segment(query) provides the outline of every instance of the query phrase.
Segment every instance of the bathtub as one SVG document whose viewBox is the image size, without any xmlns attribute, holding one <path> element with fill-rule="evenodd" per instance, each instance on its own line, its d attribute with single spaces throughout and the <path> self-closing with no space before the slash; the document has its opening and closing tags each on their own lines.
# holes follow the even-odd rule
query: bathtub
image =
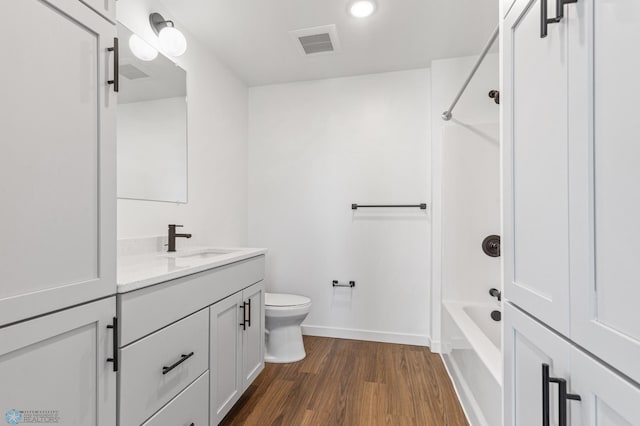
<svg viewBox="0 0 640 426">
<path fill-rule="evenodd" d="M 501 322 L 494 321 L 491 317 L 491 311 L 500 310 L 499 303 L 488 303 L 484 304 L 448 301 L 444 302 L 445 312 L 443 319 L 445 338 L 448 342 L 443 358 L 448 369 L 467 415 L 472 425 L 484 425 L 493 426 L 501 424 L 502 363 L 501 342 Z"/>
</svg>

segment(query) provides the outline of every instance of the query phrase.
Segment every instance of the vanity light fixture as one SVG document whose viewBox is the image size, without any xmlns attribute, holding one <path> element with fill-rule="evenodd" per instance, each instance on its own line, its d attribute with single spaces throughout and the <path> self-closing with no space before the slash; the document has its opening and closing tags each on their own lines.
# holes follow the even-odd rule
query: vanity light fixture
<svg viewBox="0 0 640 426">
<path fill-rule="evenodd" d="M 187 48 L 187 42 L 182 32 L 175 28 L 173 21 L 166 20 L 158 13 L 153 13 L 149 15 L 150 26 L 158 36 L 162 49 L 168 54 L 175 57 L 183 55 Z"/>
<path fill-rule="evenodd" d="M 358 18 L 362 18 L 367 17 L 371 15 L 375 12 L 376 8 L 376 3 L 372 0 L 359 0 L 351 3 L 349 7 L 349 11 L 352 16 Z"/>
<path fill-rule="evenodd" d="M 132 53 L 139 59 L 143 61 L 151 61 L 155 59 L 158 55 L 158 51 L 147 43 L 140 37 L 136 34 L 133 34 L 129 39 L 129 47 Z"/>
</svg>

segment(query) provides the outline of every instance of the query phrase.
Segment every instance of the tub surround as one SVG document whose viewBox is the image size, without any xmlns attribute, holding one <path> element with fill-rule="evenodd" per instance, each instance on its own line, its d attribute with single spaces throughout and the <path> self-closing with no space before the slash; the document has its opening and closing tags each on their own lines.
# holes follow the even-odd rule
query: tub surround
<svg viewBox="0 0 640 426">
<path fill-rule="evenodd" d="M 117 293 L 124 293 L 143 288 L 148 286 L 194 274 L 254 257 L 266 254 L 267 250 L 262 248 L 216 247 L 189 246 L 179 249 L 174 253 L 168 253 L 159 249 L 164 248 L 163 237 L 153 237 L 149 238 L 125 240 L 119 243 L 118 249 L 117 286 Z"/>
</svg>

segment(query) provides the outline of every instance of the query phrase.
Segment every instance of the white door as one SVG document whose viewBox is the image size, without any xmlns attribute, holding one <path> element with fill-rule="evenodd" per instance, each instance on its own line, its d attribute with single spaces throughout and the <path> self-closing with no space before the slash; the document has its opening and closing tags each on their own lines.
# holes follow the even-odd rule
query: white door
<svg viewBox="0 0 640 426">
<path fill-rule="evenodd" d="M 504 317 L 504 424 L 510 426 L 541 426 L 543 417 L 543 400 L 548 400 L 550 424 L 556 424 L 559 416 L 558 393 L 558 386 L 552 382 L 548 387 L 549 393 L 545 395 L 543 387 L 543 365 L 549 365 L 549 377 L 569 379 L 569 364 L 570 344 L 535 320 L 509 303 L 504 303 Z"/>
<path fill-rule="evenodd" d="M 579 0 L 577 4 L 569 6 L 571 67 L 569 96 L 572 176 L 571 184 L 572 262 L 572 339 L 634 380 L 640 383 L 640 311 L 637 306 L 640 299 L 640 283 L 637 266 L 640 259 L 640 223 L 637 218 L 640 207 L 640 141 L 640 121 L 637 116 L 637 103 L 640 96 L 640 80 L 636 72 L 640 67 L 640 57 L 637 53 L 640 45 L 640 2 L 633 0 Z"/>
<path fill-rule="evenodd" d="M 210 307 L 210 361 L 209 365 L 210 371 L 210 406 L 211 426 L 219 423 L 239 398 L 243 391 L 242 370 L 242 338 L 244 318 L 242 292 L 239 292 L 215 304 Z"/>
<path fill-rule="evenodd" d="M 503 75 L 502 87 L 504 190 L 504 227 L 505 297 L 512 302 L 564 334 L 569 334 L 569 265 L 567 115 L 567 29 L 566 20 L 558 24 L 549 24 L 547 37 L 541 38 L 541 0 L 517 0 L 502 25 Z M 550 0 L 548 14 L 551 18 L 555 13 L 555 4 Z"/>
<path fill-rule="evenodd" d="M 625 426 L 640 425 L 640 389 L 595 360 L 576 348 L 572 348 L 571 356 L 572 387 L 574 392 L 582 398 L 580 403 L 572 402 L 572 424 L 576 426 Z"/>
<path fill-rule="evenodd" d="M 248 324 L 243 333 L 243 391 L 249 386 L 264 368 L 264 338 L 265 334 L 264 323 L 265 319 L 264 302 L 264 281 L 259 282 L 242 291 L 247 313 Z"/>
<path fill-rule="evenodd" d="M 2 237 L 0 248 L 0 270 L 3 274 L 0 289 L 0 326 L 112 294 L 116 290 L 115 164 L 115 118 L 116 96 L 107 81 L 113 78 L 113 52 L 107 50 L 114 46 L 115 27 L 77 0 L 22 0 L 0 2 L 2 57 L 0 72 L 0 136 L 2 151 L 0 158 L 0 186 Z"/>
<path fill-rule="evenodd" d="M 116 374 L 113 364 L 106 359 L 113 357 L 113 331 L 106 327 L 112 323 L 115 312 L 115 297 L 112 297 L 0 329 L 0 415 L 10 424 L 46 423 L 73 426 L 81 425 L 114 426 L 116 422 Z"/>
</svg>

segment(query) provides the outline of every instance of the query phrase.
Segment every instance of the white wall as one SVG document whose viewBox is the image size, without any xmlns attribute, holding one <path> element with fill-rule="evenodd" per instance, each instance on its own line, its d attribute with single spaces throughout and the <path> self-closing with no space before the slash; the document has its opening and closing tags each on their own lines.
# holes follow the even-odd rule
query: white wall
<svg viewBox="0 0 640 426">
<path fill-rule="evenodd" d="M 485 273 L 500 261 L 488 258 L 480 251 L 482 239 L 478 240 L 477 234 L 499 234 L 499 205 L 495 204 L 496 211 L 495 219 L 496 227 L 488 226 L 494 201 L 490 198 L 483 198 L 484 194 L 472 194 L 478 188 L 483 188 L 499 197 L 499 186 L 493 182 L 493 175 L 488 176 L 481 171 L 491 170 L 491 166 L 479 158 L 474 162 L 473 156 L 480 153 L 486 161 L 495 152 L 495 162 L 499 159 L 497 139 L 492 143 L 491 126 L 498 124 L 499 108 L 487 95 L 490 90 L 499 88 L 499 66 L 497 54 L 488 54 L 454 110 L 452 120 L 447 122 L 441 120 L 441 115 L 448 107 L 475 63 L 477 56 L 432 61 L 432 125 L 431 129 L 432 155 L 432 195 L 433 199 L 432 246 L 432 337 L 434 350 L 441 350 L 441 299 L 451 297 L 477 298 L 483 292 L 487 282 L 493 278 Z M 445 260 L 442 249 L 447 241 L 446 226 L 454 232 L 457 225 L 466 229 L 467 233 L 458 232 L 467 241 L 449 240 L 449 252 Z M 466 195 L 473 195 L 473 203 L 484 200 L 486 204 L 471 206 L 465 203 L 464 195 L 458 195 L 460 188 Z M 485 268 L 475 269 L 466 260 L 471 252 L 476 265 L 484 263 Z M 444 196 L 445 167 L 449 168 L 448 172 L 449 192 Z M 453 142 L 445 151 L 445 137 Z M 456 254 L 455 249 L 465 247 L 465 252 Z M 476 222 L 481 217 L 486 219 L 481 226 Z M 468 240 L 470 226 L 473 230 L 473 236 Z M 464 149 L 475 143 L 469 152 Z M 472 279 L 474 275 L 487 280 Z M 494 278 L 498 286 L 500 277 Z M 448 196 L 449 210 L 445 204 Z M 445 277 L 453 278 L 445 283 Z M 466 161 L 457 161 L 462 157 Z"/>
<path fill-rule="evenodd" d="M 185 205 L 146 201 L 118 200 L 118 238 L 163 235 L 169 223 L 185 224 L 185 232 L 192 232 L 196 243 L 223 245 L 247 245 L 247 107 L 248 93 L 245 84 L 227 68 L 177 21 L 175 26 L 183 31 L 188 41 L 188 51 L 175 61 L 187 71 L 188 123 L 189 202 Z M 118 1 L 118 19 L 127 27 L 153 45 L 158 47 L 157 38 L 148 24 L 148 15 L 152 12 L 159 12 L 169 19 L 175 19 L 157 0 Z"/>
<path fill-rule="evenodd" d="M 268 247 L 266 291 L 296 293 L 309 296 L 314 304 L 305 323 L 305 333 L 427 345 L 429 332 L 430 212 L 417 209 L 350 210 L 351 203 L 430 203 L 430 92 L 430 70 L 417 70 L 250 88 L 249 94 L 249 245 Z M 357 281 L 355 289 L 332 289 L 332 279 Z"/>
</svg>

